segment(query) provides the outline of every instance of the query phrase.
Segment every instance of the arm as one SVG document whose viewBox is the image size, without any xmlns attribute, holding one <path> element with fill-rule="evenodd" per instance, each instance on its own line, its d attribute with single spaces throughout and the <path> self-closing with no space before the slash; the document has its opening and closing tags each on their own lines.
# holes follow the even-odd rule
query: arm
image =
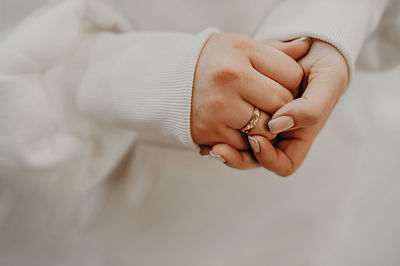
<svg viewBox="0 0 400 266">
<path fill-rule="evenodd" d="M 173 142 L 193 146 L 190 136 L 190 106 L 194 71 L 198 56 L 203 45 L 214 30 L 207 30 L 198 35 L 174 33 L 140 33 L 126 32 L 128 25 L 122 18 L 97 1 L 65 1 L 21 25 L 1 46 L 3 58 L 0 69 L 3 76 L 12 74 L 16 81 L 35 83 L 22 73 L 38 77 L 37 86 L 44 90 L 43 82 L 49 82 L 54 87 L 58 87 L 57 92 L 53 89 L 52 96 L 57 97 L 66 92 L 73 93 L 74 101 L 69 103 L 75 112 L 101 122 L 110 123 L 114 126 L 141 131 L 151 127 L 158 137 L 170 137 Z"/>
<path fill-rule="evenodd" d="M 148 33 L 130 32 L 129 23 L 110 9 L 97 1 L 64 1 L 54 6 L 41 10 L 21 24 L 0 46 L 0 166 L 0 178 L 29 189 L 46 184 L 64 184 L 67 192 L 69 186 L 82 190 L 106 178 L 130 146 L 135 132 L 153 132 L 153 139 L 169 139 L 169 143 L 179 143 L 193 147 L 190 135 L 190 117 L 191 97 L 195 65 L 202 46 L 214 30 L 207 30 L 197 35 L 173 33 Z"/>
<path fill-rule="evenodd" d="M 329 0 L 325 1 L 313 0 L 304 0 L 300 1 L 292 0 L 285 0 L 272 10 L 260 25 L 255 34 L 255 38 L 259 40 L 274 39 L 291 39 L 302 36 L 307 36 L 318 39 L 331 44 L 339 50 L 345 58 L 349 67 L 350 73 L 353 72 L 355 62 L 364 40 L 375 30 L 385 9 L 391 0 L 355 0 L 351 1 L 341 0 Z"/>
</svg>

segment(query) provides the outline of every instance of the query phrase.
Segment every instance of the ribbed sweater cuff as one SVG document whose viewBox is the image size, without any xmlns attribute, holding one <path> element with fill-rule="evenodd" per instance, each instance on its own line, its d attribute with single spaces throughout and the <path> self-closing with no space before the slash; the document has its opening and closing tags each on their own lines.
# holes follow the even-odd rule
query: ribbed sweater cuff
<svg viewBox="0 0 400 266">
<path fill-rule="evenodd" d="M 206 41 L 217 30 L 210 28 L 197 35 L 179 33 L 157 32 L 150 32 L 134 33 L 123 35 L 101 35 L 88 42 L 90 46 L 92 67 L 88 72 L 80 88 L 79 99 L 79 110 L 88 114 L 98 117 L 102 120 L 110 121 L 115 125 L 131 129 L 141 134 L 144 138 L 158 142 L 179 143 L 192 148 L 197 148 L 191 137 L 191 108 L 194 74 L 199 55 Z"/>
<path fill-rule="evenodd" d="M 329 43 L 336 47 L 342 54 L 347 62 L 351 78 L 354 71 L 355 62 L 365 38 L 373 31 L 378 23 L 387 1 L 367 0 L 355 0 L 351 1 L 341 0 L 331 1 L 309 0 L 307 1 L 285 1 L 279 5 L 270 13 L 257 30 L 255 37 L 257 40 L 267 39 L 288 40 L 303 36 L 313 37 Z"/>
<path fill-rule="evenodd" d="M 192 92 L 194 81 L 194 75 L 198 59 L 201 51 L 205 43 L 213 33 L 217 32 L 219 30 L 212 28 L 210 28 L 205 30 L 196 36 L 192 46 L 187 50 L 186 55 L 176 68 L 160 75 L 160 81 L 157 86 L 157 90 L 160 92 L 158 102 L 162 105 L 161 107 L 154 109 L 161 113 L 154 114 L 155 117 L 165 117 L 163 131 L 168 135 L 172 135 L 178 139 L 178 141 L 189 147 L 194 149 L 198 147 L 193 141 L 191 135 L 191 114 Z"/>
</svg>

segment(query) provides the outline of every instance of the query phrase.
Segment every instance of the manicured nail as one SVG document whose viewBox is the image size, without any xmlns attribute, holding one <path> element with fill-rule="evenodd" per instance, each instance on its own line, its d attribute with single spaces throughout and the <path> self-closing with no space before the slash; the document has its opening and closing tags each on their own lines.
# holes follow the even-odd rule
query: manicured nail
<svg viewBox="0 0 400 266">
<path fill-rule="evenodd" d="M 282 116 L 271 120 L 268 122 L 268 126 L 270 130 L 271 133 L 276 134 L 291 128 L 294 126 L 294 122 L 291 116 Z"/>
<path fill-rule="evenodd" d="M 210 148 L 205 146 L 200 146 L 199 150 L 199 154 L 202 156 L 210 155 L 209 154 Z"/>
<path fill-rule="evenodd" d="M 248 139 L 252 149 L 254 152 L 259 153 L 260 151 L 260 147 L 259 143 L 257 139 L 251 136 L 248 136 Z"/>
<path fill-rule="evenodd" d="M 209 152 L 209 154 L 211 157 L 212 158 L 213 158 L 223 163 L 224 163 L 227 161 L 221 156 L 213 153 L 212 150 Z"/>
<path fill-rule="evenodd" d="M 308 44 L 312 44 L 312 39 L 309 37 L 304 36 L 299 38 L 298 38 L 292 41 L 300 42 L 306 40 L 310 43 Z"/>
</svg>

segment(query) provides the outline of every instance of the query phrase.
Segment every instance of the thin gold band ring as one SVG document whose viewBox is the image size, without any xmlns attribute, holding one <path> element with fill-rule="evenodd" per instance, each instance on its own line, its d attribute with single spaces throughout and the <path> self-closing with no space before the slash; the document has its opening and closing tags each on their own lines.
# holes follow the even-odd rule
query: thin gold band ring
<svg viewBox="0 0 400 266">
<path fill-rule="evenodd" d="M 246 134 L 254 128 L 257 124 L 259 120 L 261 112 L 260 111 L 257 107 L 254 107 L 253 113 L 251 118 L 249 122 L 241 129 L 239 130 L 243 133 Z"/>
</svg>

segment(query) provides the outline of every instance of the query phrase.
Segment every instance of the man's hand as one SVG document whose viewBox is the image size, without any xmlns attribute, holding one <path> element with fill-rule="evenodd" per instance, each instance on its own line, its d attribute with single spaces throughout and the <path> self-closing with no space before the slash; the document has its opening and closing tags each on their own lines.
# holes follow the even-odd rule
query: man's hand
<svg viewBox="0 0 400 266">
<path fill-rule="evenodd" d="M 315 40 L 308 54 L 303 58 L 299 62 L 305 73 L 305 78 L 303 83 L 304 91 L 300 97 L 284 105 L 273 115 L 272 119 L 269 123 L 270 130 L 274 133 L 280 133 L 277 138 L 271 142 L 263 136 L 257 135 L 253 135 L 249 139 L 253 152 L 255 158 L 259 164 L 257 165 L 247 151 L 239 151 L 226 144 L 217 144 L 212 149 L 213 153 L 222 156 L 226 161 L 226 165 L 236 168 L 249 168 L 258 166 L 262 166 L 282 176 L 288 176 L 298 169 L 308 152 L 315 138 L 323 127 L 330 114 L 346 87 L 348 82 L 348 70 L 346 62 L 338 50 L 329 44 L 321 41 Z M 264 42 L 270 45 L 270 42 Z"/>
</svg>

